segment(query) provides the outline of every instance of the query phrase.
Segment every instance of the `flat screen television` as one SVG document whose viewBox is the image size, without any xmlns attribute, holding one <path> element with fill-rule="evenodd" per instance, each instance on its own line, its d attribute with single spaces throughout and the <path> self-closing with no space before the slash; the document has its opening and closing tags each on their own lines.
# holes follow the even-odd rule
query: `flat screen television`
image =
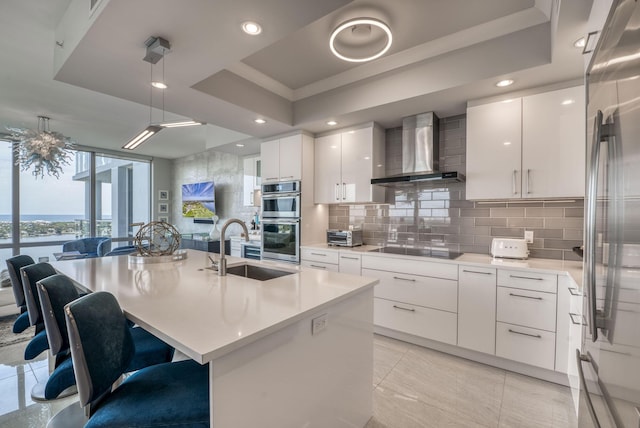
<svg viewBox="0 0 640 428">
<path fill-rule="evenodd" d="M 213 180 L 212 181 L 202 182 L 182 185 L 182 209 L 183 217 L 187 217 L 197 219 L 199 218 L 210 219 L 216 214 L 215 203 L 215 188 Z"/>
</svg>

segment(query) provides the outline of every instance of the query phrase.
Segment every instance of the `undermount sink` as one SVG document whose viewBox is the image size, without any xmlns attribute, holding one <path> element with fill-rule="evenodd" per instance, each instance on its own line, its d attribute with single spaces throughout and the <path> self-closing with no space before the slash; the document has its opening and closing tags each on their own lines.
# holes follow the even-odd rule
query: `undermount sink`
<svg viewBox="0 0 640 428">
<path fill-rule="evenodd" d="M 231 267 L 227 267 L 226 273 L 260 281 L 264 281 L 296 273 L 293 272 L 281 270 L 246 264 L 240 265 Z"/>
</svg>

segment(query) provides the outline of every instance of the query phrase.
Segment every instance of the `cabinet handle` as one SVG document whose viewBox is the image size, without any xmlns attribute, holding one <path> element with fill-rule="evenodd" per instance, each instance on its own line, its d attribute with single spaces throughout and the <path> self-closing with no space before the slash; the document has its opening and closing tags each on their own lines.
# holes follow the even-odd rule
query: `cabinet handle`
<svg viewBox="0 0 640 428">
<path fill-rule="evenodd" d="M 542 337 L 541 335 L 537 335 L 521 332 L 520 332 L 510 329 L 507 330 L 511 333 L 527 336 L 541 339 Z"/>
<path fill-rule="evenodd" d="M 512 182 L 512 186 L 513 194 L 515 195 L 518 193 L 516 188 L 517 182 L 517 170 L 514 169 L 513 172 Z"/>
<path fill-rule="evenodd" d="M 346 200 L 346 183 L 343 182 L 342 185 L 342 199 L 345 200 Z"/>
<path fill-rule="evenodd" d="M 467 273 L 471 273 L 487 275 L 493 275 L 493 273 L 491 272 L 487 272 L 475 271 L 463 269 L 463 272 Z"/>
<path fill-rule="evenodd" d="M 511 293 L 509 293 L 509 295 L 515 297 L 519 297 L 536 300 L 543 300 L 543 298 L 541 297 L 535 297 L 523 295 Z"/>
<path fill-rule="evenodd" d="M 286 176 L 280 177 L 280 180 L 288 179 L 292 179 L 295 177 L 291 175 L 292 176 Z"/>
<path fill-rule="evenodd" d="M 541 281 L 544 280 L 543 278 L 529 277 L 524 276 L 510 275 L 511 278 L 521 279 L 525 279 Z"/>
<path fill-rule="evenodd" d="M 531 169 L 527 169 L 527 178 L 526 193 L 529 194 L 531 193 L 530 190 L 531 172 Z"/>
<path fill-rule="evenodd" d="M 581 325 L 583 324 L 581 318 L 582 318 L 579 314 L 569 313 L 569 314 L 572 324 L 577 325 Z M 579 321 L 576 321 L 574 317 L 578 317 Z"/>
<path fill-rule="evenodd" d="M 326 266 L 322 266 L 318 265 L 310 264 L 310 267 L 322 269 L 326 269 Z"/>
<path fill-rule="evenodd" d="M 264 179 L 267 181 L 279 180 L 278 179 L 278 177 L 268 177 Z"/>
<path fill-rule="evenodd" d="M 317 256 L 323 256 L 323 257 L 327 256 L 326 254 L 322 253 L 313 253 L 313 252 L 309 254 Z"/>
<path fill-rule="evenodd" d="M 395 305 L 393 305 L 393 308 L 402 310 L 411 312 L 415 312 L 415 309 L 410 308 L 406 308 Z"/>
<path fill-rule="evenodd" d="M 340 184 L 338 183 L 336 183 L 335 191 L 335 195 L 334 195 L 336 200 L 340 200 L 339 192 L 340 188 Z"/>
<path fill-rule="evenodd" d="M 359 258 L 355 257 L 340 256 L 340 258 L 344 259 L 355 260 L 359 260 Z"/>
<path fill-rule="evenodd" d="M 404 281 L 415 282 L 416 280 L 417 279 L 405 278 L 395 276 L 393 276 L 393 279 L 402 280 Z"/>
<path fill-rule="evenodd" d="M 568 289 L 569 293 L 573 296 L 580 296 L 580 294 L 577 289 L 572 287 L 568 287 Z"/>
</svg>

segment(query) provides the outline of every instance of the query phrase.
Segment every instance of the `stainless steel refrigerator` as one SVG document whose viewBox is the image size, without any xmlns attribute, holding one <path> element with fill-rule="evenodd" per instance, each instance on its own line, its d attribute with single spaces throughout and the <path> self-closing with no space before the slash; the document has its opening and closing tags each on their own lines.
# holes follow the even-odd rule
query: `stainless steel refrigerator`
<svg viewBox="0 0 640 428">
<path fill-rule="evenodd" d="M 582 350 L 575 350 L 581 377 L 581 388 L 579 414 L 579 427 L 595 427 L 640 428 L 640 4 L 638 0 L 619 0 L 614 2 L 587 72 L 587 123 L 588 127 L 586 221 L 585 251 L 584 312 Z"/>
</svg>

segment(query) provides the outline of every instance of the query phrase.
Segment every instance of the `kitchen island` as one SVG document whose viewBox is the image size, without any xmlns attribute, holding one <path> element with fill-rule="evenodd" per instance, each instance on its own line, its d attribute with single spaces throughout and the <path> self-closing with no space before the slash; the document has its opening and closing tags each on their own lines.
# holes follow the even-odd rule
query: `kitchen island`
<svg viewBox="0 0 640 428">
<path fill-rule="evenodd" d="M 211 253 L 187 249 L 188 256 L 185 260 L 154 264 L 134 264 L 125 256 L 53 262 L 55 268 L 89 291 L 108 291 L 117 298 L 127 317 L 199 363 L 210 365 L 211 427 L 271 426 L 276 427 L 363 427 L 372 414 L 373 338 L 373 289 L 376 279 L 303 268 L 293 265 L 253 261 L 249 264 L 289 271 L 293 273 L 263 282 L 229 274 L 223 278 L 209 268 Z M 228 257 L 228 268 L 248 262 L 243 259 Z"/>
</svg>

